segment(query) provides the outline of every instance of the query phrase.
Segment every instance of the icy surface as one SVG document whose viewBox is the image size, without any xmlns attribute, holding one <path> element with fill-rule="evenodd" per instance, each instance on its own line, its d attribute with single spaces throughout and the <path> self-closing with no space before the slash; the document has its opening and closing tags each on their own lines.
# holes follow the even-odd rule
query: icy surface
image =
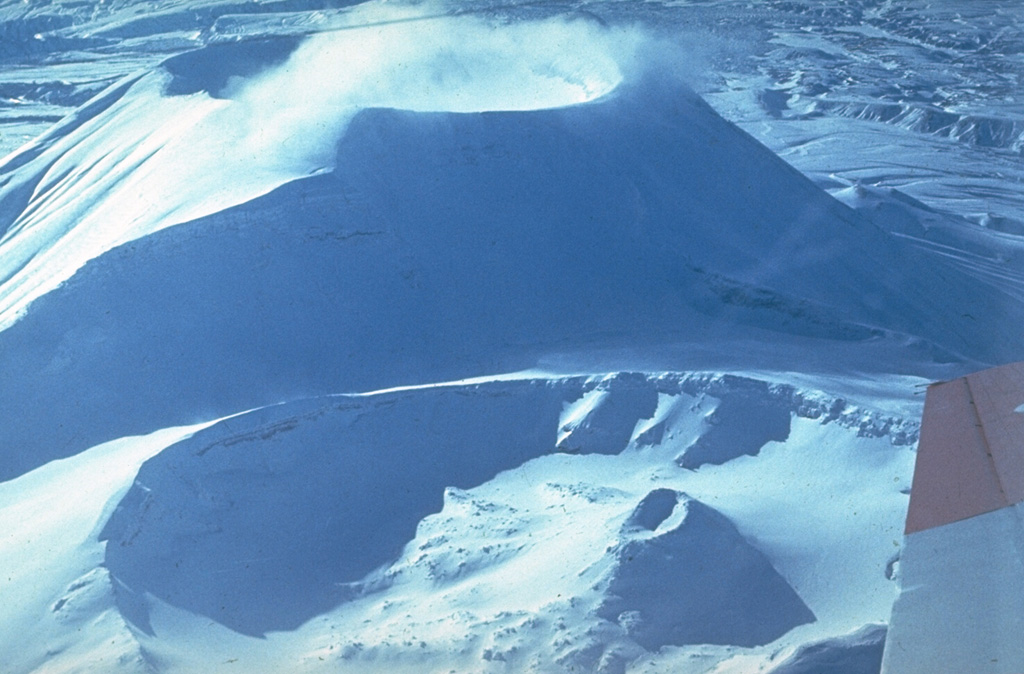
<svg viewBox="0 0 1024 674">
<path fill-rule="evenodd" d="M 693 672 L 692 647 L 716 660 L 775 640 L 802 623 L 801 639 L 849 631 L 864 621 L 885 619 L 895 591 L 884 571 L 902 527 L 900 509 L 913 455 L 907 448 L 896 450 L 874 414 L 784 387 L 762 395 L 794 416 L 794 435 L 785 443 L 771 443 L 757 456 L 698 473 L 674 467 L 671 457 L 701 434 L 701 416 L 729 391 L 754 387 L 742 378 L 629 375 L 632 393 L 619 389 L 623 400 L 657 397 L 677 410 L 671 432 L 657 445 L 632 440 L 617 454 L 560 453 L 554 445 L 561 411 L 624 377 L 520 379 L 408 389 L 361 396 L 333 396 L 260 410 L 219 422 L 150 459 L 99 537 L 108 540 L 105 564 L 118 586 L 117 603 L 146 651 L 160 651 L 169 671 L 191 671 L 190 654 L 175 643 L 216 640 L 197 636 L 210 619 L 244 634 L 267 638 L 226 640 L 223 653 L 258 663 L 272 655 L 311 669 L 321 660 L 356 671 L 375 671 L 385 662 L 401 671 L 536 669 L 623 667 L 667 647 L 658 660 Z M 641 428 L 651 412 L 640 409 L 635 414 L 591 419 L 591 429 Z M 809 497 L 827 499 L 847 516 L 842 523 L 797 505 Z M 812 469 L 816 481 L 793 484 Z"/>
<path fill-rule="evenodd" d="M 1019 95 L 1024 18 L 1015 3 L 819 2 L 363 3 L 327 0 L 0 1 L 0 189 L 0 670 L 14 672 L 516 672 L 877 673 L 893 599 L 923 383 L 1021 357 L 1024 115 Z"/>
<path fill-rule="evenodd" d="M 882 652 L 886 636 L 886 627 L 882 625 L 868 625 L 854 633 L 807 644 L 802 646 L 779 666 L 770 670 L 774 674 L 826 674 L 830 672 L 843 672 L 847 674 L 872 674 L 879 671 L 882 660 Z"/>
</svg>

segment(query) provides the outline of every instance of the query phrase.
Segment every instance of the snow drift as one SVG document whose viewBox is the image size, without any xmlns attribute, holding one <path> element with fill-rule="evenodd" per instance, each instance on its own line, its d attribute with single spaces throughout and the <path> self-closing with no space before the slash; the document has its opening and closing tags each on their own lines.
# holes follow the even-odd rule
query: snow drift
<svg viewBox="0 0 1024 674">
<path fill-rule="evenodd" d="M 281 161 L 233 144 L 232 104 L 204 93 L 162 94 L 174 62 L 162 71 L 112 89 L 8 164 L 5 212 L 13 215 L 2 245 L 15 252 L 3 291 L 11 318 L 34 296 L 85 264 L 71 279 L 32 303 L 32 311 L 0 334 L 0 364 L 10 376 L 0 395 L 7 477 L 112 438 L 212 418 L 301 396 L 442 380 L 529 367 L 547 355 L 624 348 L 635 354 L 662 345 L 713 345 L 720 357 L 767 343 L 775 363 L 813 362 L 826 371 L 852 366 L 875 371 L 895 349 L 918 371 L 954 358 L 998 359 L 1008 347 L 1009 320 L 995 321 L 979 333 L 975 316 L 1015 316 L 1010 299 L 875 228 L 838 203 L 714 112 L 669 74 L 640 71 L 590 103 L 549 109 L 460 113 L 371 108 L 354 113 L 318 176 L 299 177 L 291 170 L 260 172 Z M 244 43 L 189 55 L 192 72 L 213 73 L 207 87 L 224 80 L 225 49 L 253 50 Z M 268 103 L 262 107 L 269 121 L 299 113 Z M 662 370 L 681 366 L 679 351 L 656 364 Z M 205 211 L 217 211 L 169 229 L 166 225 Z M 232 165 L 245 176 L 237 181 L 224 170 Z"/>
<path fill-rule="evenodd" d="M 201 671 L 213 661 L 233 660 L 256 671 L 375 671 L 386 665 L 400 671 L 555 669 L 574 666 L 589 671 L 624 671 L 628 663 L 656 656 L 680 664 L 713 645 L 715 659 L 776 651 L 797 640 L 836 634 L 885 616 L 895 588 L 884 571 L 888 541 L 900 532 L 898 476 L 907 477 L 913 453 L 893 450 L 892 442 L 908 442 L 885 417 L 819 394 L 737 377 L 619 374 L 613 376 L 496 380 L 311 399 L 256 410 L 208 424 L 109 443 L 0 485 L 0 496 L 32 504 L 47 483 L 93 482 L 96 488 L 37 513 L 3 512 L 36 534 L 6 551 L 8 568 L 16 569 L 24 608 L 0 616 L 5 635 L 25 641 L 15 628 L 28 618 L 45 625 L 23 650 L 0 639 L 5 668 L 33 672 L 45 641 L 62 667 L 120 659 L 119 671 Z M 789 440 L 769 443 L 757 454 L 695 471 L 674 466 L 673 456 L 708 432 L 702 421 L 723 399 L 738 394 L 786 411 L 794 426 Z M 812 492 L 838 497 L 855 515 L 837 524 L 797 505 L 807 496 L 786 483 L 810 467 L 819 478 Z M 623 446 L 607 454 L 607 441 L 578 445 L 570 455 L 557 449 L 557 437 L 569 424 L 592 430 L 591 438 L 624 437 Z M 46 587 L 28 583 L 35 559 L 47 549 L 69 561 Z M 738 433 L 756 431 L 758 420 L 722 419 Z M 83 626 L 100 613 L 107 618 L 76 639 L 64 626 Z M 647 429 L 668 418 L 663 437 L 653 443 Z M 596 397 L 606 401 L 581 412 L 580 403 Z M 836 555 L 835 539 L 853 542 Z M 40 526 L 42 512 L 58 526 Z"/>
<path fill-rule="evenodd" d="M 623 671 L 646 668 L 726 672 L 778 662 L 778 671 L 809 672 L 838 659 L 869 668 L 882 638 L 877 628 L 853 631 L 888 617 L 914 427 L 907 419 L 779 381 L 799 378 L 880 398 L 871 387 L 1014 356 L 1021 306 L 1006 286 L 971 276 L 946 255 L 895 235 L 831 197 L 703 103 L 638 31 L 604 27 L 596 20 L 515 22 L 446 16 L 416 22 L 412 8 L 352 12 L 382 22 L 311 38 L 281 36 L 222 43 L 177 56 L 113 85 L 0 166 L 0 492 L 4 596 L 17 596 L 18 607 L 0 612 L 0 668 L 72 671 L 95 662 L 119 671 L 197 672 L 228 661 L 250 671 Z M 99 40 L 135 34 L 165 16 L 111 22 Z M 763 372 L 755 377 L 677 374 L 716 367 Z M 539 366 L 562 372 L 620 372 L 606 377 L 536 374 Z"/>
<path fill-rule="evenodd" d="M 335 146 L 353 115 L 362 109 L 378 107 L 465 112 L 550 108 L 584 102 L 610 92 L 622 78 L 607 34 L 584 22 L 550 22 L 496 32 L 473 18 L 402 23 L 411 10 L 362 17 L 377 27 L 331 33 L 300 42 L 289 37 L 215 46 L 169 59 L 158 72 L 110 90 L 8 161 L 10 166 L 29 165 L 4 181 L 12 186 L 0 208 L 6 222 L 0 220 L 0 256 L 4 261 L 0 325 L 8 325 L 34 300 L 105 250 L 161 229 L 249 201 L 295 178 L 333 168 Z"/>
<path fill-rule="evenodd" d="M 223 421 L 162 452 L 146 465 L 99 537 L 108 541 L 105 563 L 115 578 L 135 596 L 149 595 L 224 624 L 246 635 L 292 629 L 339 603 L 346 596 L 345 584 L 355 584 L 376 568 L 396 558 L 422 518 L 440 509 L 445 487 L 469 488 L 552 450 L 562 399 L 583 383 L 555 387 L 538 381 L 518 384 L 496 383 L 470 388 L 311 400 L 268 408 Z M 259 585 L 258 594 L 243 590 Z"/>
</svg>

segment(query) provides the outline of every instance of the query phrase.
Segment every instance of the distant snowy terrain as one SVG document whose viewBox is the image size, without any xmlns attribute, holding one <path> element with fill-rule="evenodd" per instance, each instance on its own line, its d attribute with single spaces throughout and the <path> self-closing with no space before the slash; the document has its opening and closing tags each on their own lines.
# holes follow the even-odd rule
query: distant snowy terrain
<svg viewBox="0 0 1024 674">
<path fill-rule="evenodd" d="M 1021 65 L 1022 13 L 1013 3 L 766 2 L 398 3 L 316 0 L 0 3 L 0 281 L 0 670 L 8 672 L 638 672 L 819 674 L 879 672 L 888 614 L 898 591 L 899 553 L 925 382 L 1024 357 L 1018 325 L 1024 324 Z"/>
</svg>

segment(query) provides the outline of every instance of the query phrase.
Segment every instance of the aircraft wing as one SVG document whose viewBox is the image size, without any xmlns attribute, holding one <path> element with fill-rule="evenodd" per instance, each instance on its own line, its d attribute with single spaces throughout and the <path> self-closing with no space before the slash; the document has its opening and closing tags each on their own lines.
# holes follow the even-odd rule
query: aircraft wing
<svg viewBox="0 0 1024 674">
<path fill-rule="evenodd" d="M 1014 363 L 930 386 L 927 393 L 899 570 L 901 591 L 893 609 L 883 659 L 882 674 L 1024 674 L 1024 363 Z"/>
</svg>

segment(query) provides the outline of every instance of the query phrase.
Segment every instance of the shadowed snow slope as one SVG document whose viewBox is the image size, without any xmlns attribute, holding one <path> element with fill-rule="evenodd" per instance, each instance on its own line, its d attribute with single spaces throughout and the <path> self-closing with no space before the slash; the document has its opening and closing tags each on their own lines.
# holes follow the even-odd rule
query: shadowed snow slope
<svg viewBox="0 0 1024 674">
<path fill-rule="evenodd" d="M 39 190 L 26 214 L 46 213 L 51 204 L 94 202 L 106 213 L 75 221 L 72 236 L 98 244 L 97 255 L 64 285 L 38 298 L 23 318 L 0 334 L 0 365 L 7 376 L 0 398 L 4 478 L 108 439 L 211 418 L 300 396 L 427 382 L 528 367 L 547 353 L 705 341 L 709 330 L 728 325 L 730 335 L 715 346 L 732 353 L 753 339 L 797 355 L 854 344 L 864 349 L 900 347 L 901 369 L 922 368 L 937 358 L 1001 359 L 1016 311 L 1007 298 L 904 246 L 825 194 L 670 79 L 640 75 L 593 102 L 556 109 L 454 114 L 371 109 L 355 113 L 334 150 L 329 173 L 292 180 L 264 195 L 185 224 L 160 230 L 102 253 L 104 246 L 170 221 L 139 220 L 141 231 L 119 219 L 117 191 L 92 198 L 70 179 Z M 60 147 L 67 176 L 90 169 L 76 164 L 76 153 L 109 146 L 130 154 L 133 142 L 153 143 L 143 116 L 123 138 L 114 133 L 100 144 L 93 129 L 70 132 L 39 158 Z M 161 124 L 222 102 L 202 95 L 162 97 L 149 86 L 108 92 L 122 106 L 146 105 Z M 172 172 L 182 181 L 235 160 L 200 152 Z M 53 284 L 68 267 L 15 272 L 30 284 Z M 37 229 L 14 227 L 5 241 L 15 246 Z M 57 206 L 41 223 L 68 223 Z M 227 181 L 237 197 L 252 186 Z M 52 252 L 66 243 L 60 237 L 43 247 Z M 134 171 L 127 180 L 146 180 L 147 170 Z M 213 208 L 201 199 L 185 210 Z"/>
<path fill-rule="evenodd" d="M 128 626 L 115 604 L 109 572 L 100 566 L 105 552 L 95 533 L 102 529 L 119 499 L 124 495 L 143 461 L 198 429 L 192 428 L 167 429 L 146 437 L 126 438 L 103 444 L 63 461 L 54 462 L 30 474 L 0 484 L 0 566 L 3 570 L 0 587 L 4 602 L 0 615 L 0 672 L 79 671 L 86 665 L 97 671 L 140 672 L 149 671 Z M 25 642 L 31 633 L 32 644 Z"/>
<path fill-rule="evenodd" d="M 762 554 L 745 540 L 728 519 L 702 503 L 679 493 L 673 507 L 684 511 L 662 531 L 655 527 L 633 524 L 648 514 L 653 501 L 665 499 L 666 490 L 655 490 L 642 499 L 623 533 L 625 540 L 612 551 L 617 563 L 607 586 L 608 595 L 597 612 L 601 617 L 622 623 L 633 639 L 647 650 L 656 650 L 664 645 L 727 644 L 750 647 L 771 642 L 799 624 L 814 621 L 814 615 Z"/>
<path fill-rule="evenodd" d="M 835 399 L 735 377 L 619 375 L 458 383 L 361 395 L 330 396 L 278 405 L 224 419 L 166 448 L 145 463 L 97 535 L 106 542 L 103 564 L 111 579 L 104 601 L 115 606 L 159 671 L 202 671 L 209 658 L 237 657 L 257 671 L 298 671 L 379 671 L 385 662 L 398 671 L 557 671 L 560 667 L 611 673 L 665 648 L 715 645 L 719 659 L 768 644 L 766 653 L 810 637 L 840 633 L 884 615 L 895 589 L 884 572 L 888 542 L 900 529 L 898 480 L 908 472 L 912 453 L 894 448 L 891 422 Z M 691 472 L 673 465 L 675 455 L 702 432 L 701 419 L 724 398 L 743 390 L 751 401 L 787 410 L 795 430 L 785 443 L 771 442 L 760 454 Z M 831 494 L 859 515 L 837 523 L 794 504 L 805 496 L 787 484 L 797 466 L 815 470 L 814 493 Z M 556 438 L 568 415 L 604 438 L 635 430 L 618 453 L 605 455 L 603 442 L 570 455 L 556 451 Z M 659 443 L 635 437 L 664 414 L 675 419 Z M 720 421 L 741 430 L 761 423 L 734 416 Z M 580 412 L 580 403 L 596 396 L 610 402 Z M 776 641 L 796 628 L 796 641 Z M 658 411 L 643 403 L 653 397 L 659 400 Z"/>
<path fill-rule="evenodd" d="M 515 383 L 494 383 L 466 389 L 443 388 L 360 397 L 335 397 L 272 407 L 226 420 L 171 448 L 147 464 L 100 536 L 109 540 L 105 566 L 129 589 L 121 594 L 123 603 L 144 593 L 249 634 L 292 628 L 336 605 L 346 595 L 342 583 L 355 583 L 379 566 L 396 558 L 422 518 L 440 509 L 445 487 L 471 488 L 554 448 L 556 424 L 564 401 L 578 396 L 584 382 L 570 381 L 557 385 L 526 381 Z"/>
<path fill-rule="evenodd" d="M 839 672 L 843 674 L 876 674 L 880 669 L 887 628 L 883 625 L 868 625 L 854 633 L 804 645 L 777 667 L 770 670 L 770 674 L 833 674 Z"/>
<path fill-rule="evenodd" d="M 354 114 L 363 108 L 388 107 L 426 111 L 530 110 L 577 104 L 605 95 L 623 79 L 612 48 L 628 59 L 629 39 L 581 21 L 512 25 L 501 31 L 474 19 L 394 22 L 415 13 L 408 9 L 379 12 L 364 19 L 393 19 L 385 25 L 317 36 L 304 41 L 280 38 L 213 46 L 169 59 L 162 67 L 131 82 L 113 87 L 77 113 L 77 121 L 60 125 L 0 166 L 0 180 L 12 187 L 0 207 L 0 328 L 14 322 L 30 302 L 66 279 L 89 260 L 112 247 L 161 229 L 249 201 L 291 180 L 331 168 L 336 143 Z"/>
<path fill-rule="evenodd" d="M 0 670 L 73 672 L 116 661 L 107 671 L 188 674 L 229 668 L 253 672 L 677 672 L 691 674 L 872 666 L 882 633 L 855 629 L 887 619 L 916 429 L 904 413 L 912 377 L 1021 357 L 1017 336 L 1024 315 L 1016 282 L 945 251 L 957 238 L 913 239 L 928 223 L 917 205 L 858 213 L 830 196 L 715 112 L 676 76 L 681 67 L 639 33 L 587 20 L 522 21 L 449 16 L 409 22 L 414 8 L 375 4 L 333 17 L 378 24 L 306 38 L 274 37 L 227 42 L 178 56 L 111 86 L 0 167 L 0 599 Z M 117 40 L 168 28 L 170 40 L 228 8 L 175 2 L 163 15 L 114 14 L 90 41 Z M 784 384 L 796 380 L 881 401 L 889 410 L 876 413 L 844 399 Z M 710 365 L 746 375 L 682 375 Z M 301 10 L 306 0 L 248 4 Z M 561 374 L 518 374 L 544 365 Z"/>
</svg>

